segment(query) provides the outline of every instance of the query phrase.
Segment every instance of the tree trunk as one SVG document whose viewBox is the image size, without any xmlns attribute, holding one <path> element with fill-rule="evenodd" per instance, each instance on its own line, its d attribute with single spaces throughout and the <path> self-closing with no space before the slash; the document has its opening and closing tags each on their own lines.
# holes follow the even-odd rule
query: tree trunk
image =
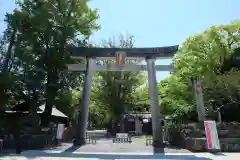
<svg viewBox="0 0 240 160">
<path fill-rule="evenodd" d="M 5 81 L 3 83 L 5 83 L 6 80 L 6 76 L 8 72 L 8 68 L 10 59 L 12 54 L 12 50 L 15 40 L 16 33 L 16 29 L 13 29 L 13 30 L 10 40 L 6 55 L 5 57 L 3 66 L 1 76 L 1 80 Z M 0 107 L 0 123 L 3 119 L 5 110 L 4 107 L 8 101 L 8 98 L 6 94 L 6 90 L 8 87 L 6 88 L 5 84 L 3 84 L 2 84 L 0 94 L 1 98 Z"/>
<path fill-rule="evenodd" d="M 57 87 L 56 89 L 57 79 L 56 72 L 48 72 L 47 78 L 47 82 L 46 87 L 47 85 L 46 89 L 47 87 L 46 94 L 46 100 L 45 109 L 43 115 L 42 121 L 42 125 L 45 126 L 49 125 L 51 119 L 52 109 L 55 103 L 55 98 L 57 94 Z"/>
<path fill-rule="evenodd" d="M 33 128 L 37 127 L 39 124 L 39 119 L 37 113 L 38 105 L 37 107 L 38 98 L 38 94 L 35 92 L 34 92 L 31 100 L 30 101 L 29 120 L 30 121 L 32 125 L 31 124 L 32 128 Z"/>
<path fill-rule="evenodd" d="M 16 33 L 16 29 L 13 29 L 13 30 L 10 40 L 6 56 L 5 57 L 5 58 L 2 71 L 4 73 L 8 72 L 8 67 L 10 59 L 12 54 L 12 50 L 15 40 Z"/>
</svg>

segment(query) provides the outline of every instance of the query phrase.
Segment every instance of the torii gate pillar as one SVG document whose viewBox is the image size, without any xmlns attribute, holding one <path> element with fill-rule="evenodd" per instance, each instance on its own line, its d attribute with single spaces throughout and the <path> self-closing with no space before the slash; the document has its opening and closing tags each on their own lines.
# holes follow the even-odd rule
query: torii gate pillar
<svg viewBox="0 0 240 160">
<path fill-rule="evenodd" d="M 146 59 L 148 71 L 148 79 L 149 93 L 151 110 L 152 120 L 152 124 L 153 142 L 153 146 L 157 148 L 164 148 L 163 141 L 162 131 L 161 118 L 160 108 L 158 102 L 159 102 L 158 97 L 157 83 L 156 76 L 156 72 L 155 59 L 146 58 L 148 59 Z"/>
<path fill-rule="evenodd" d="M 84 85 L 82 95 L 80 101 L 80 107 L 77 126 L 76 131 L 76 137 L 74 143 L 74 145 L 81 145 L 85 144 L 85 136 L 88 124 L 89 109 L 91 90 L 92 86 L 93 68 L 95 65 L 95 60 L 91 58 L 90 58 L 88 59 L 87 60 L 87 67 L 85 73 L 84 81 Z"/>
</svg>

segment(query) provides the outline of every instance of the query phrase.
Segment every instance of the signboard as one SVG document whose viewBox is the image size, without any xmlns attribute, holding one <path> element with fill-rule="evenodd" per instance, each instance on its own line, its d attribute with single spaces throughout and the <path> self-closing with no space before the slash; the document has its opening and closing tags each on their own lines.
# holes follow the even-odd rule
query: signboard
<svg viewBox="0 0 240 160">
<path fill-rule="evenodd" d="M 41 131 L 46 132 L 50 131 L 50 128 L 48 128 L 44 127 L 46 128 L 41 128 Z"/>
<path fill-rule="evenodd" d="M 128 122 L 134 122 L 136 120 L 134 118 L 130 118 L 129 117 Z"/>
<path fill-rule="evenodd" d="M 143 123 L 148 123 L 149 121 L 149 119 L 143 119 Z"/>
<path fill-rule="evenodd" d="M 117 66 L 121 67 L 120 68 L 124 66 L 125 64 L 126 53 L 125 52 L 117 51 L 116 54 L 116 62 Z"/>
<path fill-rule="evenodd" d="M 220 150 L 220 144 L 219 142 L 217 130 L 216 123 L 215 121 L 204 121 L 205 130 L 207 141 L 207 146 L 209 150 Z"/>
<path fill-rule="evenodd" d="M 127 133 L 117 133 L 116 136 L 116 138 L 128 138 L 129 137 Z"/>
<path fill-rule="evenodd" d="M 57 133 L 56 139 L 61 140 L 63 139 L 64 128 L 65 130 L 64 124 L 58 124 Z"/>
</svg>

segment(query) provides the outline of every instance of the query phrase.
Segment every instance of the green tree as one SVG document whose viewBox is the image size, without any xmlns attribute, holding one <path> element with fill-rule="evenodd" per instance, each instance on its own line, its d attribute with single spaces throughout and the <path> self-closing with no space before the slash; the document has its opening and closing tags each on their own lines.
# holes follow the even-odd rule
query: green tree
<svg viewBox="0 0 240 160">
<path fill-rule="evenodd" d="M 9 95 L 9 90 L 11 89 L 14 79 L 14 78 L 9 71 L 11 70 L 10 65 L 12 61 L 11 60 L 13 47 L 16 39 L 17 30 L 16 28 L 18 24 L 18 23 L 17 19 L 14 19 L 11 15 L 7 14 L 5 20 L 6 23 L 7 21 L 7 28 L 3 34 L 3 35 L 0 40 L 0 52 L 1 62 L 0 81 L 0 100 L 1 98 L 0 107 L 0 122 L 4 114 L 4 108 L 8 101 L 10 96 Z"/>
<path fill-rule="evenodd" d="M 183 78 L 187 80 L 188 79 L 194 76 L 198 76 L 207 77 L 214 76 L 219 73 L 221 67 L 226 60 L 230 58 L 235 49 L 239 47 L 239 31 L 240 23 L 234 23 L 229 25 L 213 26 L 209 29 L 198 35 L 189 37 L 181 46 L 173 61 L 174 67 L 174 74 L 179 74 Z"/>
<path fill-rule="evenodd" d="M 134 104 L 134 108 L 131 108 L 135 111 L 148 112 L 150 111 L 150 103 L 149 90 L 148 86 L 145 81 L 145 84 L 139 86 L 135 91 L 131 93 L 132 103 Z M 148 78 L 142 78 L 146 80 Z"/>
<path fill-rule="evenodd" d="M 176 118 L 197 120 L 193 118 L 196 116 L 195 111 L 195 106 L 192 99 L 193 98 L 191 90 L 186 82 L 182 81 L 180 77 L 173 75 L 171 75 L 160 82 L 158 85 L 160 104 L 162 114 L 166 116 L 173 116 Z"/>
<path fill-rule="evenodd" d="M 39 90 L 39 94 L 45 93 L 44 98 L 46 102 L 46 105 L 44 113 L 45 118 L 43 118 L 44 124 L 48 124 L 52 109 L 56 99 L 60 92 L 72 86 L 68 84 L 77 84 L 69 82 L 76 82 L 73 80 L 80 80 L 76 76 L 76 74 L 65 72 L 66 68 L 66 64 L 71 62 L 66 49 L 68 45 L 76 45 L 76 43 L 85 46 L 87 41 L 93 30 L 99 29 L 95 22 L 98 17 L 96 10 L 91 10 L 88 6 L 86 0 L 54 0 L 42 1 L 27 0 L 23 1 L 18 1 L 18 9 L 14 12 L 13 17 L 18 17 L 20 20 L 20 25 L 18 29 L 19 33 L 19 42 L 18 47 L 16 47 L 18 60 L 20 58 L 20 63 L 24 64 L 25 75 L 21 74 L 25 77 L 25 82 L 28 87 L 26 90 L 32 90 L 34 91 Z M 28 79 L 32 82 L 26 82 L 26 77 L 29 76 Z M 35 96 L 39 98 L 39 95 Z"/>
<path fill-rule="evenodd" d="M 125 112 L 135 107 L 135 105 L 132 94 L 138 87 L 144 83 L 145 79 L 144 80 L 145 75 L 139 72 L 97 72 L 96 75 L 96 80 L 93 86 L 93 95 L 95 103 L 105 109 L 105 117 L 107 118 L 108 122 L 119 120 L 119 117 Z M 126 37 L 120 36 L 119 40 L 116 41 L 114 38 L 103 42 L 102 46 L 107 47 L 133 48 L 133 37 L 130 36 Z M 135 61 L 128 61 L 125 63 L 131 63 L 136 64 L 141 62 Z M 113 59 L 113 61 L 103 61 L 103 63 L 115 63 Z"/>
<path fill-rule="evenodd" d="M 234 67 L 232 65 L 233 52 L 239 47 L 240 34 L 239 36 L 240 23 L 236 21 L 236 22 L 226 25 L 214 26 L 200 34 L 189 38 L 181 45 L 178 52 L 174 58 L 173 62 L 174 66 L 174 71 L 170 81 L 168 81 L 168 90 L 172 85 L 177 84 L 177 85 L 166 93 L 170 94 L 173 89 L 175 97 L 167 96 L 170 99 L 167 101 L 173 101 L 180 100 L 188 103 L 183 105 L 186 108 L 193 105 L 190 100 L 186 100 L 186 95 L 193 99 L 194 96 L 190 95 L 191 91 L 190 78 L 197 76 L 201 76 L 203 90 L 205 107 L 210 111 L 214 110 L 214 106 L 218 106 L 217 108 L 228 104 L 237 103 L 236 101 L 238 90 L 239 83 L 237 78 L 235 78 L 239 71 L 232 71 L 228 68 Z M 161 101 L 164 107 L 169 106 L 169 111 L 174 110 L 174 106 L 168 105 L 168 102 L 163 102 L 166 100 L 162 99 Z M 181 86 L 184 84 L 187 90 L 183 91 Z M 173 81 L 174 77 L 178 79 L 178 84 L 174 79 Z M 180 90 L 184 96 L 179 95 Z M 165 82 L 160 82 L 161 86 Z M 229 80 L 233 78 L 237 80 Z M 176 90 L 173 88 L 179 88 Z"/>
</svg>

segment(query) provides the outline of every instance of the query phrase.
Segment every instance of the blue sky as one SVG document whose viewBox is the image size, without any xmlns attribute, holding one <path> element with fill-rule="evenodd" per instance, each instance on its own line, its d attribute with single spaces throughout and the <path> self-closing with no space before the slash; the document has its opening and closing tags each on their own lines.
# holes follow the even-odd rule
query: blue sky
<svg viewBox="0 0 240 160">
<path fill-rule="evenodd" d="M 180 44 L 188 37 L 194 34 L 200 33 L 206 29 L 213 25 L 226 24 L 232 21 L 240 18 L 240 12 L 239 8 L 240 4 L 240 0 L 92 0 L 90 3 L 90 7 L 99 9 L 100 18 L 97 22 L 102 28 L 91 37 L 91 42 L 98 44 L 103 39 L 107 39 L 110 37 L 117 36 L 121 34 L 125 35 L 129 34 L 134 36 L 136 47 L 156 47 Z M 15 6 L 14 4 L 14 0 L 1 0 L 0 5 L 0 33 L 4 30 L 5 26 L 3 22 L 4 16 L 6 12 L 11 12 Z M 168 75 L 168 72 L 157 72 L 157 80 L 159 81 Z M 172 60 L 162 60 L 157 62 L 157 64 L 169 64 Z"/>
</svg>

